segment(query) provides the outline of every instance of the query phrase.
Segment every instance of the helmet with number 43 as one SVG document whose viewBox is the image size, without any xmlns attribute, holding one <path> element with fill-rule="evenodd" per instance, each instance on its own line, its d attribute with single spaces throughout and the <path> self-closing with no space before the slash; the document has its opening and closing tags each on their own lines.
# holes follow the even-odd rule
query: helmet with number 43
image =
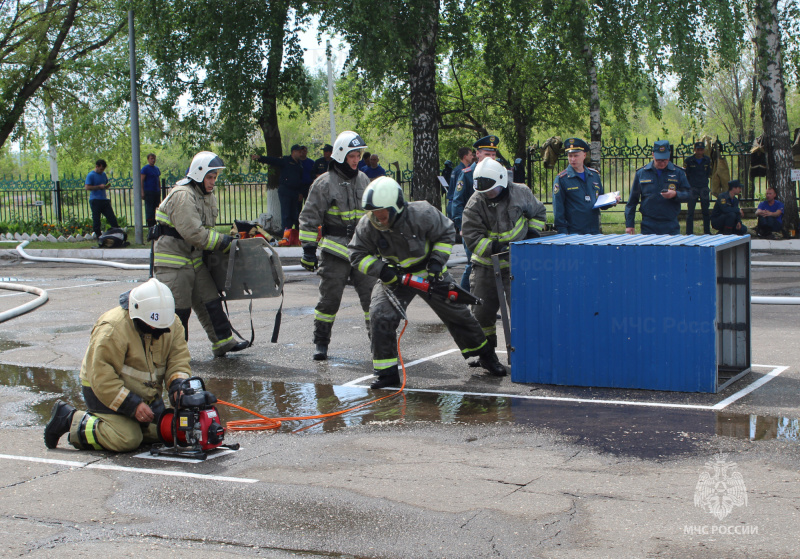
<svg viewBox="0 0 800 559">
<path fill-rule="evenodd" d="M 169 328 L 175 320 L 175 302 L 169 287 L 155 278 L 151 279 L 131 291 L 129 297 L 129 315 L 131 319 L 139 319 L 152 328 L 162 329 Z"/>
</svg>

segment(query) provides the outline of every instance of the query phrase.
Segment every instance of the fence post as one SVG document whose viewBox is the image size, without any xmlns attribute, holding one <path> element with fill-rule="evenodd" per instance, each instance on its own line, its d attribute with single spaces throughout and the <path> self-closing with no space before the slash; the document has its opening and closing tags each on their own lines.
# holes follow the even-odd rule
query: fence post
<svg viewBox="0 0 800 559">
<path fill-rule="evenodd" d="M 60 224 L 63 219 L 62 198 L 61 181 L 55 181 L 55 185 L 56 219 Z"/>
</svg>

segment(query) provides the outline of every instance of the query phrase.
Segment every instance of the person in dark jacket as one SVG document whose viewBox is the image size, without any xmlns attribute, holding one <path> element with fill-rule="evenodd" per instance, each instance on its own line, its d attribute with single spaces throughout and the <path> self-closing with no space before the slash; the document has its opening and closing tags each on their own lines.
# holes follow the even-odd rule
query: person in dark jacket
<svg viewBox="0 0 800 559">
<path fill-rule="evenodd" d="M 691 197 L 687 205 L 686 234 L 693 234 L 694 212 L 699 197 L 702 213 L 704 234 L 710 234 L 710 218 L 709 214 L 710 200 L 709 180 L 711 176 L 712 167 L 710 158 L 705 155 L 705 146 L 703 142 L 696 142 L 694 146 L 694 155 L 684 159 L 684 167 L 691 189 Z"/>
<path fill-rule="evenodd" d="M 654 142 L 653 161 L 647 165 L 637 170 L 629 198 L 625 210 L 626 234 L 634 234 L 636 207 L 640 205 L 642 234 L 680 235 L 680 227 L 677 219 L 683 202 L 688 202 L 690 197 L 690 186 L 684 171 L 669 161 L 671 151 L 668 141 L 663 140 Z"/>
<path fill-rule="evenodd" d="M 711 215 L 711 223 L 714 228 L 724 235 L 736 234 L 737 235 L 743 235 L 747 234 L 748 230 L 741 220 L 744 215 L 743 211 L 739 206 L 739 201 L 737 197 L 741 192 L 742 186 L 739 180 L 733 180 L 728 183 L 728 191 L 720 194 L 718 197 Z"/>
<path fill-rule="evenodd" d="M 281 206 L 281 219 L 284 236 L 279 242 L 279 246 L 300 246 L 299 235 L 299 218 L 301 203 L 303 199 L 304 185 L 304 168 L 301 162 L 301 146 L 296 144 L 291 147 L 291 155 L 282 157 L 262 156 L 253 153 L 250 158 L 261 163 L 271 165 L 280 169 L 278 194 Z"/>
</svg>

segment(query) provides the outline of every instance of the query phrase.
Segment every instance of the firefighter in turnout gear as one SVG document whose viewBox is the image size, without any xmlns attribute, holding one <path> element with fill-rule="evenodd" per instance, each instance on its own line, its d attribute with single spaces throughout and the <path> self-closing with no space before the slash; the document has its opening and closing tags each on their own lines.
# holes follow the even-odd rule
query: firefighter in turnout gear
<svg viewBox="0 0 800 559">
<path fill-rule="evenodd" d="M 56 448 L 62 435 L 69 433 L 68 442 L 77 449 L 128 452 L 135 450 L 143 443 L 158 442 L 156 423 L 165 407 L 162 397 L 163 389 L 169 387 L 171 394 L 181 381 L 190 377 L 190 356 L 181 322 L 175 320 L 175 303 L 168 287 L 154 278 L 120 296 L 120 305 L 102 315 L 94 326 L 80 372 L 83 395 L 88 411 L 79 411 L 63 401 L 57 401 L 44 431 L 44 440 L 48 449 Z"/>
<path fill-rule="evenodd" d="M 374 389 L 400 385 L 396 332 L 402 316 L 385 291 L 391 290 L 398 303 L 405 310 L 416 295 L 422 295 L 421 291 L 399 284 L 403 275 L 410 274 L 424 278 L 432 282 L 453 280 L 446 267 L 455 239 L 455 232 L 452 222 L 426 201 L 405 203 L 402 189 L 397 182 L 388 177 L 380 177 L 371 183 L 364 193 L 362 204 L 367 213 L 359 222 L 349 246 L 351 264 L 361 272 L 379 279 L 381 283 L 374 286 L 370 308 L 373 366 L 377 379 L 370 387 Z M 460 349 L 463 357 L 478 356 L 480 364 L 492 376 L 504 376 L 507 370 L 499 361 L 492 346 L 488 342 L 479 324 L 466 305 L 427 297 L 422 297 L 443 322 Z"/>
<path fill-rule="evenodd" d="M 182 323 L 188 340 L 188 320 L 193 309 L 212 344 L 212 351 L 215 356 L 222 356 L 231 351 L 240 351 L 249 347 L 249 342 L 235 342 L 229 320 L 223 309 L 222 302 L 212 277 L 203 260 L 204 251 L 228 251 L 232 238 L 228 235 L 219 233 L 214 229 L 218 210 L 217 200 L 213 192 L 217 177 L 217 170 L 225 168 L 222 160 L 212 152 L 203 151 L 197 154 L 193 159 L 186 177 L 178 182 L 156 211 L 157 229 L 154 251 L 155 276 L 170 288 L 175 299 L 177 315 Z"/>
<path fill-rule="evenodd" d="M 351 266 L 347 246 L 353 235 L 358 221 L 364 214 L 361 204 L 362 195 L 369 183 L 369 178 L 358 169 L 362 149 L 366 147 L 360 136 L 354 132 L 344 131 L 335 140 L 330 170 L 317 178 L 313 184 L 307 201 L 300 215 L 300 238 L 303 248 L 302 266 L 312 272 L 318 266 L 317 247 L 321 250 L 321 259 L 317 273 L 320 277 L 319 291 L 320 295 L 315 311 L 313 341 L 315 345 L 314 360 L 326 360 L 333 325 L 340 306 L 344 289 L 349 280 L 355 288 L 364 312 L 368 333 L 370 324 L 369 315 L 370 297 L 376 279 L 366 275 Z M 322 233 L 321 241 L 317 242 L 319 225 Z"/>
<path fill-rule="evenodd" d="M 538 237 L 546 224 L 546 209 L 526 185 L 514 183 L 509 180 L 509 172 L 499 162 L 487 158 L 478 163 L 474 171 L 475 192 L 480 194 L 471 197 L 463 211 L 462 234 L 465 242 L 472 252 L 473 267 L 470 282 L 473 294 L 483 300 L 483 304 L 474 306 L 472 310 L 490 344 L 497 348 L 496 319 L 500 304 L 492 260 L 492 254 L 500 254 L 501 275 L 506 298 L 510 305 L 510 282 L 509 243 L 516 241 Z"/>
<path fill-rule="evenodd" d="M 694 215 L 697 201 L 699 197 L 701 208 L 704 234 L 711 234 L 710 225 L 710 195 L 709 182 L 712 172 L 712 164 L 710 158 L 705 155 L 705 143 L 701 141 L 694 144 L 694 155 L 684 159 L 684 169 L 691 188 L 691 197 L 687 205 L 686 235 L 693 235 Z"/>
</svg>

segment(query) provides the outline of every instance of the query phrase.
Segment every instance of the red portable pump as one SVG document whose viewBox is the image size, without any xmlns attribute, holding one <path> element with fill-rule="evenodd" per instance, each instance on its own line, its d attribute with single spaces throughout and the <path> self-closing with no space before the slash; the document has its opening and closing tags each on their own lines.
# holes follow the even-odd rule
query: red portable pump
<svg viewBox="0 0 800 559">
<path fill-rule="evenodd" d="M 192 377 L 182 382 L 174 408 L 167 409 L 158 420 L 157 426 L 159 438 L 164 444 L 151 447 L 151 454 L 178 456 L 204 460 L 207 456 L 206 452 L 221 447 L 238 450 L 239 444 L 223 445 L 225 430 L 220 421 L 218 411 L 214 405 L 217 401 L 216 397 L 205 389 L 204 381 L 198 377 Z"/>
<path fill-rule="evenodd" d="M 434 297 L 449 302 L 470 305 L 478 305 L 482 304 L 482 300 L 462 288 L 458 284 L 453 281 L 449 282 L 431 282 L 420 276 L 415 276 L 411 274 L 406 274 L 402 276 L 401 283 L 406 286 L 416 289 L 426 294 L 430 297 Z"/>
</svg>

